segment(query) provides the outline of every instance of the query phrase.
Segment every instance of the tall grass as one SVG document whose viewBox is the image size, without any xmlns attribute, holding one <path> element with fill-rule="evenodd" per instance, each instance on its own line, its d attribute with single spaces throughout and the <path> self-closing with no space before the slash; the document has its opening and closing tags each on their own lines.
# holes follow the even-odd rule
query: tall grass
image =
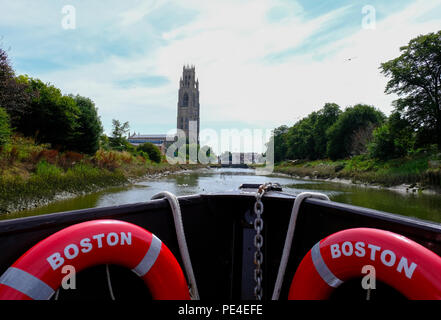
<svg viewBox="0 0 441 320">
<path fill-rule="evenodd" d="M 9 208 L 23 208 L 28 207 L 30 203 L 37 201 L 50 201 L 58 194 L 62 192 L 75 193 L 73 194 L 96 191 L 100 189 L 125 183 L 127 180 L 122 171 L 117 170 L 112 172 L 107 170 L 102 170 L 87 164 L 79 164 L 65 171 L 45 161 L 41 161 L 37 166 L 36 172 L 27 179 L 17 176 L 0 176 L 0 212 L 7 212 L 12 210 Z"/>
<path fill-rule="evenodd" d="M 385 161 L 381 161 L 369 158 L 365 156 L 358 156 L 350 159 L 333 162 L 328 160 L 315 161 L 297 164 L 282 163 L 276 166 L 275 171 L 295 176 L 321 178 L 336 178 L 349 179 L 355 182 L 371 184 L 378 184 L 386 186 L 392 186 L 404 184 L 420 184 L 430 186 L 441 187 L 441 168 L 435 169 L 429 169 L 428 164 L 429 160 L 434 157 L 426 154 L 410 157 Z"/>
<path fill-rule="evenodd" d="M 88 156 L 70 151 L 61 153 L 56 150 L 52 150 L 49 145 L 37 145 L 31 138 L 13 137 L 10 142 L 0 150 L 0 213 L 20 210 L 51 201 L 59 194 L 65 192 L 74 194 L 91 192 L 109 187 L 125 184 L 132 178 L 140 177 L 149 174 L 179 170 L 187 166 L 171 165 L 165 162 L 156 164 L 141 155 L 124 152 L 100 150 L 93 156 Z"/>
</svg>

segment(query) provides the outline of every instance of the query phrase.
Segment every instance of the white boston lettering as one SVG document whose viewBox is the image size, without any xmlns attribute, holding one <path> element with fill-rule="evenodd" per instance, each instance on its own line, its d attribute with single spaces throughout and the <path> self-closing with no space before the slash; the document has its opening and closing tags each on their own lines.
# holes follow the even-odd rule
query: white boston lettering
<svg viewBox="0 0 441 320">
<path fill-rule="evenodd" d="M 366 252 L 364 248 L 365 247 L 365 243 L 363 242 L 357 242 L 355 245 L 355 250 L 356 248 L 355 254 L 359 257 L 364 257 Z"/>
<path fill-rule="evenodd" d="M 351 242 L 347 241 L 342 244 L 342 253 L 346 256 L 351 256 L 353 252 L 353 247 Z"/>
<path fill-rule="evenodd" d="M 75 244 L 71 244 L 67 246 L 66 246 L 64 250 L 64 254 L 67 259 L 71 260 L 77 257 L 79 253 L 79 248 Z"/>
<path fill-rule="evenodd" d="M 339 248 L 339 245 L 337 244 L 335 244 L 330 246 L 331 250 L 331 254 L 333 259 L 338 258 L 341 256 L 341 252 Z"/>
<path fill-rule="evenodd" d="M 79 245 L 72 243 L 67 245 L 62 252 L 55 252 L 48 257 L 46 259 L 49 264 L 53 270 L 57 270 L 59 268 L 64 265 L 66 259 L 68 260 L 72 260 L 78 257 L 81 253 L 86 254 L 90 252 L 95 248 L 100 249 L 105 245 L 109 247 L 113 247 L 118 245 L 125 246 L 123 245 L 132 246 L 132 232 L 120 232 L 119 234 L 115 232 L 111 232 L 107 234 L 107 235 L 103 233 L 94 235 L 90 238 L 87 237 L 80 240 Z"/>
<path fill-rule="evenodd" d="M 367 244 L 363 242 L 359 241 L 354 244 L 348 240 L 342 244 L 333 244 L 329 246 L 332 258 L 335 259 L 345 257 L 350 257 L 354 255 L 361 258 L 368 256 L 370 260 L 375 261 L 377 260 L 377 252 L 379 255 L 379 257 L 382 264 L 388 267 L 392 267 L 396 266 L 396 271 L 400 273 L 404 273 L 407 278 L 411 279 L 418 265 L 413 262 L 409 263 L 408 259 L 402 256 L 398 262 L 397 255 L 393 250 L 383 249 L 379 246 L 371 244 Z"/>
</svg>

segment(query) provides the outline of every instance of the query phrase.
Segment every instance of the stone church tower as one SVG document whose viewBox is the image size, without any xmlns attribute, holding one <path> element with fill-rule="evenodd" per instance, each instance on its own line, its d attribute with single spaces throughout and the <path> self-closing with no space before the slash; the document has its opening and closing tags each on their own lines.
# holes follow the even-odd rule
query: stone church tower
<svg viewBox="0 0 441 320">
<path fill-rule="evenodd" d="M 195 66 L 184 66 L 183 71 L 183 75 L 180 81 L 180 85 L 178 103 L 177 128 L 184 131 L 189 142 L 192 143 L 199 143 L 200 119 L 199 89 L 199 83 L 195 75 Z M 190 127 L 197 134 L 192 137 L 189 137 Z"/>
</svg>

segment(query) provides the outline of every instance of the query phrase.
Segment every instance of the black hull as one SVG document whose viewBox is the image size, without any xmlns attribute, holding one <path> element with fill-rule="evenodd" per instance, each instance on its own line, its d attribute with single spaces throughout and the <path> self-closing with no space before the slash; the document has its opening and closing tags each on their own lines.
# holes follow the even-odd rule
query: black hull
<svg viewBox="0 0 441 320">
<path fill-rule="evenodd" d="M 254 300 L 254 284 L 253 242 L 255 233 L 252 223 L 255 199 L 253 190 L 246 189 L 230 193 L 188 196 L 179 198 L 188 245 L 201 299 L 210 301 L 241 300 Z M 434 223 L 338 203 L 309 199 L 302 204 L 280 299 L 286 299 L 291 281 L 298 265 L 306 253 L 321 239 L 340 230 L 359 227 L 377 228 L 391 231 L 405 236 L 441 255 L 441 225 Z M 0 221 L 0 270 L 1 274 L 25 252 L 39 241 L 68 226 L 82 222 L 99 219 L 115 219 L 134 223 L 154 233 L 167 245 L 181 263 L 172 214 L 167 200 L 155 200 L 142 203 L 114 207 L 83 210 L 5 221 Z M 270 300 L 275 283 L 291 211 L 295 197 L 279 192 L 270 192 L 263 197 L 264 209 L 264 245 L 263 284 L 264 300 Z M 80 273 L 77 277 L 77 290 L 62 291 L 59 298 L 82 299 L 110 299 L 103 265 Z M 111 275 L 112 285 L 117 299 L 143 299 L 149 295 L 141 280 L 128 270 L 115 266 L 111 266 Z M 395 297 L 389 289 L 384 290 L 388 298 Z M 362 297 L 363 293 L 355 294 L 351 293 L 349 297 L 353 298 Z"/>
</svg>

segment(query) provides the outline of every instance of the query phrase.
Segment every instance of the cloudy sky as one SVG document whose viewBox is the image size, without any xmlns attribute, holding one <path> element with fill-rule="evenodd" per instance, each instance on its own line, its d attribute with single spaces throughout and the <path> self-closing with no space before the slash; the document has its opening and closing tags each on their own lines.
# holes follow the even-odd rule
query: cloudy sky
<svg viewBox="0 0 441 320">
<path fill-rule="evenodd" d="M 200 83 L 201 129 L 242 128 L 272 128 L 284 124 L 291 125 L 312 111 L 320 109 L 326 102 L 334 102 L 344 107 L 360 103 L 372 104 L 389 115 L 394 96 L 386 96 L 383 91 L 387 80 L 379 71 L 380 64 L 399 55 L 399 47 L 408 43 L 412 37 L 441 30 L 441 0 L 375 0 L 363 1 L 337 0 L 329 1 L 319 0 L 106 0 L 0 0 L 0 44 L 8 53 L 17 73 L 39 78 L 58 87 L 66 94 L 81 94 L 95 101 L 105 128 L 110 133 L 112 118 L 130 122 L 132 131 L 144 133 L 165 133 L 176 126 L 177 91 L 183 64 L 194 64 Z M 64 11 L 70 4 L 75 10 L 75 29 L 64 28 L 68 11 Z M 375 9 L 375 26 L 371 23 L 372 9 Z"/>
</svg>

